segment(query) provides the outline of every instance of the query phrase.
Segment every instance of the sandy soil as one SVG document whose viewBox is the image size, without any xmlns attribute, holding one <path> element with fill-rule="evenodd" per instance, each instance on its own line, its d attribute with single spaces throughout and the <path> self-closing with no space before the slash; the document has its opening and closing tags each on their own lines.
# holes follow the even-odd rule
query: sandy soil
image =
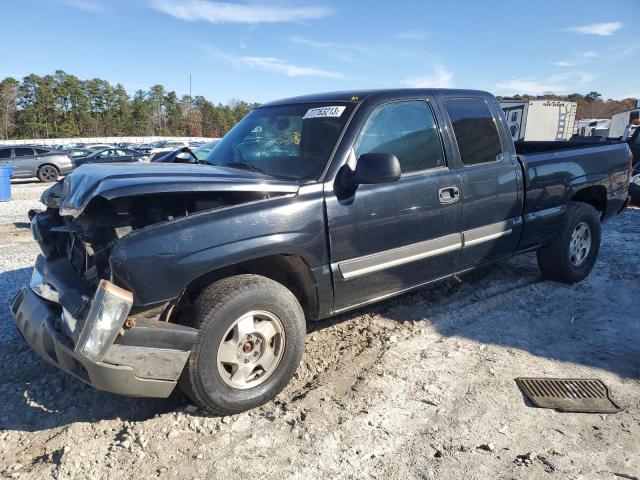
<svg viewBox="0 0 640 480">
<path fill-rule="evenodd" d="M 216 418 L 204 416 L 179 393 L 166 400 L 132 399 L 97 391 L 47 365 L 28 348 L 15 329 L 6 305 L 22 283 L 28 281 L 37 250 L 30 238 L 26 216 L 27 209 L 37 207 L 42 185 L 23 181 L 14 187 L 14 202 L 0 204 L 0 475 L 5 477 L 102 479 L 111 478 L 256 478 L 541 479 L 625 479 L 640 478 L 640 316 L 637 303 L 640 292 L 640 210 L 632 210 L 605 225 L 600 259 L 590 277 L 574 287 L 541 281 L 533 254 L 515 258 L 463 278 L 462 282 L 448 281 L 338 318 L 310 325 L 305 356 L 293 382 L 275 401 L 253 411 L 232 417 Z M 537 376 L 598 377 L 608 384 L 624 411 L 614 415 L 571 414 L 536 408 L 527 402 L 515 384 L 514 377 Z"/>
</svg>

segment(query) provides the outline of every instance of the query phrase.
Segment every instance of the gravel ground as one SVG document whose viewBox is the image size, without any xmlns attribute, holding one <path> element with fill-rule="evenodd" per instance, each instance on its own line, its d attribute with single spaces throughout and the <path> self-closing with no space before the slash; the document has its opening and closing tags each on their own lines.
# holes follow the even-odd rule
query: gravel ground
<svg viewBox="0 0 640 480">
<path fill-rule="evenodd" d="M 47 365 L 28 348 L 15 329 L 6 305 L 21 285 L 28 280 L 37 250 L 30 238 L 25 212 L 37 206 L 42 184 L 24 181 L 14 185 L 14 202 L 0 203 L 0 475 L 9 478 L 222 478 L 364 478 L 631 479 L 640 477 L 640 326 L 636 300 L 640 291 L 640 210 L 632 210 L 605 225 L 600 259 L 590 277 L 576 286 L 541 281 L 533 255 L 519 256 L 463 278 L 461 282 L 445 282 L 351 314 L 310 325 L 305 356 L 292 384 L 273 402 L 248 413 L 222 418 L 204 416 L 179 393 L 166 400 L 123 398 L 95 390 Z M 606 382 L 625 411 L 612 415 L 570 414 L 532 407 L 520 393 L 513 379 L 519 376 L 597 377 Z"/>
</svg>

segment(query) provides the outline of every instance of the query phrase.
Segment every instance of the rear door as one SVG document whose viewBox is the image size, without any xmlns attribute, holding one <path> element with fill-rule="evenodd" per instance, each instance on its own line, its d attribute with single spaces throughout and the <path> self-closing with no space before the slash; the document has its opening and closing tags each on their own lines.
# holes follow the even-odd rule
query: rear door
<svg viewBox="0 0 640 480">
<path fill-rule="evenodd" d="M 443 98 L 444 107 L 453 127 L 453 143 L 457 146 L 462 195 L 462 223 L 463 245 L 459 271 L 465 270 L 509 256 L 517 247 L 521 231 L 522 199 L 520 191 L 520 168 L 513 150 L 513 144 L 508 136 L 498 104 L 486 98 L 455 98 Z"/>
<path fill-rule="evenodd" d="M 14 174 L 17 176 L 35 176 L 37 171 L 38 163 L 37 159 L 35 158 L 34 149 L 30 147 L 14 147 L 14 156 L 13 160 Z"/>
<path fill-rule="evenodd" d="M 353 196 L 341 198 L 333 191 L 328 190 L 326 200 L 336 311 L 375 300 L 453 273 L 460 253 L 461 243 L 460 227 L 461 207 L 459 200 L 460 182 L 457 173 L 450 171 L 445 158 L 441 134 L 429 97 L 424 99 L 395 101 L 379 105 L 371 111 L 351 150 L 349 163 L 355 165 L 357 158 L 366 152 L 389 153 L 397 156 L 401 164 L 402 176 L 397 182 L 383 184 L 358 186 Z"/>
</svg>

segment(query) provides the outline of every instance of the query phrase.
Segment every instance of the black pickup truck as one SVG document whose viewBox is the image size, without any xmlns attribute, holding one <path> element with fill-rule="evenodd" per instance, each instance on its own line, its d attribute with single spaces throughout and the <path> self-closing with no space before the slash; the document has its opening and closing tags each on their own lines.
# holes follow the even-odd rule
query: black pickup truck
<svg viewBox="0 0 640 480">
<path fill-rule="evenodd" d="M 536 250 L 542 275 L 551 280 L 572 283 L 586 278 L 598 258 L 602 222 L 620 213 L 627 203 L 631 154 L 627 143 L 527 142 L 514 145 L 497 100 L 486 92 L 462 90 L 386 90 L 321 94 L 273 102 L 257 108 L 229 132 L 203 163 L 189 164 L 84 165 L 42 194 L 46 210 L 31 213 L 33 235 L 41 250 L 30 283 L 16 295 L 11 306 L 18 328 L 28 343 L 46 360 L 97 388 L 125 395 L 167 397 L 178 383 L 199 406 L 217 415 L 245 410 L 271 400 L 291 380 L 303 354 L 307 323 L 371 303 L 519 253 Z"/>
</svg>

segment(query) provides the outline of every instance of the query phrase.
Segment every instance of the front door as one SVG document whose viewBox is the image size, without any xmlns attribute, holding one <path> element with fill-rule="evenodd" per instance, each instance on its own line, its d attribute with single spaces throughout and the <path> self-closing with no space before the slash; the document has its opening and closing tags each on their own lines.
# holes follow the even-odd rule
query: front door
<svg viewBox="0 0 640 480">
<path fill-rule="evenodd" d="M 444 106 L 453 127 L 454 144 L 458 147 L 462 190 L 463 217 L 462 221 L 463 247 L 459 272 L 482 264 L 492 262 L 511 255 L 517 247 L 522 226 L 522 196 L 519 191 L 519 168 L 516 157 L 508 146 L 509 137 L 501 138 L 497 125 L 503 120 L 493 113 L 498 110 L 497 104 L 493 110 L 484 98 L 449 98 L 444 100 Z"/>
<path fill-rule="evenodd" d="M 460 227 L 461 223 L 460 180 L 458 174 L 449 170 L 445 157 L 441 136 L 429 99 L 385 103 L 372 111 L 352 149 L 350 164 L 354 164 L 360 155 L 371 152 L 395 154 L 401 163 L 402 177 L 397 182 L 375 185 L 361 185 L 347 198 L 341 198 L 332 191 L 328 191 L 326 198 L 332 272 L 334 280 L 335 311 L 366 303 L 453 273 L 460 253 L 461 243 Z"/>
</svg>

